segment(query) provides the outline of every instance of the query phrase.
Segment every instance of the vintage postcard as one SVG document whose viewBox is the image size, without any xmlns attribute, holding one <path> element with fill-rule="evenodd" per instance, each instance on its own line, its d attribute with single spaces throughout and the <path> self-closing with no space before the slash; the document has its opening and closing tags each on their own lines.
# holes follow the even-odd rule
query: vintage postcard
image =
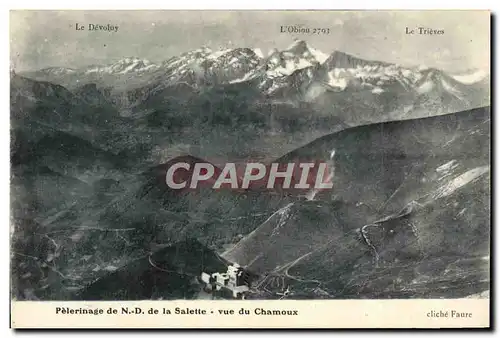
<svg viewBox="0 0 500 338">
<path fill-rule="evenodd" d="M 490 327 L 491 130 L 490 113 L 490 13 L 486 11 L 198 11 L 150 10 L 106 11 L 74 10 L 54 11 L 18 10 L 10 12 L 11 324 L 13 328 L 484 328 Z"/>
</svg>

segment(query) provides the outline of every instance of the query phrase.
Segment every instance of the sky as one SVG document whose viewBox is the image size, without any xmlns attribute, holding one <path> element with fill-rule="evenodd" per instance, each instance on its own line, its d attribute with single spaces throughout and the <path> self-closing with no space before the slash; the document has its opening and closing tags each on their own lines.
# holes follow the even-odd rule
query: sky
<svg viewBox="0 0 500 338">
<path fill-rule="evenodd" d="M 11 67 L 17 71 L 35 70 L 55 66 L 76 68 L 88 65 L 110 63 L 125 57 L 140 57 L 155 62 L 160 62 L 178 54 L 204 46 L 214 49 L 237 47 L 259 48 L 266 54 L 271 48 L 284 49 L 296 39 L 304 40 L 311 46 L 328 54 L 336 50 L 366 59 L 390 62 L 411 66 L 421 65 L 439 68 L 453 73 L 474 69 L 490 70 L 490 13 L 483 11 L 348 11 L 343 12 L 321 11 L 160 11 L 106 11 L 71 10 L 67 11 L 10 11 L 10 55 Z M 328 28 L 330 33 L 322 35 L 280 33 L 281 27 L 287 25 L 315 28 Z M 119 26 L 118 32 L 94 31 L 78 31 L 74 28 L 77 23 L 86 27 L 90 24 Z M 445 31 L 440 35 L 405 34 L 406 27 L 410 30 L 420 27 Z"/>
</svg>

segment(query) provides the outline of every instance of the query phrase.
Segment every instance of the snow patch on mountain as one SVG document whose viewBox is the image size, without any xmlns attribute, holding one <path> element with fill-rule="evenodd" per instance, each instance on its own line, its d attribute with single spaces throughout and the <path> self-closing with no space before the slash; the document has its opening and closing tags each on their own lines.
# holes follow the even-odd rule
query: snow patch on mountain
<svg viewBox="0 0 500 338">
<path fill-rule="evenodd" d="M 473 84 L 481 81 L 487 77 L 488 73 L 482 70 L 476 70 L 476 71 L 468 73 L 453 75 L 452 74 L 453 79 L 463 84 Z"/>
<path fill-rule="evenodd" d="M 264 58 L 264 55 L 261 49 L 260 48 L 257 48 L 253 49 L 254 53 L 260 58 Z"/>
<path fill-rule="evenodd" d="M 425 94 L 431 92 L 435 87 L 435 83 L 432 81 L 428 80 L 423 82 L 417 87 L 416 86 L 416 91 L 420 94 Z"/>
<path fill-rule="evenodd" d="M 256 73 L 252 71 L 253 72 L 250 72 L 246 73 L 243 77 L 239 78 L 229 81 L 229 83 L 238 83 L 247 81 L 255 77 L 256 75 Z"/>
<path fill-rule="evenodd" d="M 470 170 L 462 174 L 450 181 L 440 187 L 434 194 L 434 198 L 440 198 L 445 197 L 449 195 L 458 189 L 473 181 L 483 175 L 489 172 L 489 166 L 482 166 Z"/>
<path fill-rule="evenodd" d="M 378 63 L 359 65 L 347 68 L 339 67 L 330 68 L 329 73 L 328 71 L 329 82 L 336 83 L 342 78 L 349 83 L 353 81 L 364 87 L 371 89 L 373 93 L 378 94 L 384 91 L 383 86 L 390 82 L 398 82 L 406 90 L 412 87 L 416 86 L 417 82 L 422 79 L 423 75 L 419 71 L 401 67 L 397 65 L 386 65 Z M 430 81 L 427 85 L 430 87 L 423 86 L 419 90 L 426 92 L 431 89 L 432 85 Z"/>
<path fill-rule="evenodd" d="M 450 94 L 454 96 L 458 99 L 462 100 L 463 99 L 463 95 L 460 90 L 459 90 L 454 86 L 444 79 L 441 79 L 441 84 L 444 89 Z"/>
<path fill-rule="evenodd" d="M 459 164 L 457 160 L 452 160 L 436 168 L 436 172 L 437 172 L 439 176 L 436 180 L 441 181 L 446 178 L 452 175 L 459 166 Z"/>
<path fill-rule="evenodd" d="M 339 69 L 335 69 L 335 70 L 328 72 L 328 84 L 333 87 L 336 87 L 342 90 L 344 90 L 347 86 L 347 79 L 344 77 L 339 77 L 341 76 L 341 72 Z"/>
<path fill-rule="evenodd" d="M 322 64 L 323 63 L 328 59 L 328 54 L 326 54 L 318 50 L 311 47 L 309 47 L 309 50 L 316 60 Z"/>
<path fill-rule="evenodd" d="M 42 72 L 46 74 L 55 75 L 64 75 L 69 74 L 76 73 L 76 70 L 71 68 L 57 67 L 49 67 L 51 68 L 46 68 L 41 71 Z"/>
<path fill-rule="evenodd" d="M 213 52 L 207 56 L 207 59 L 211 60 L 215 60 L 222 56 L 231 51 L 231 49 L 223 49 L 225 50 L 221 50 L 214 52 Z"/>
<path fill-rule="evenodd" d="M 452 170 L 454 170 L 457 166 L 458 168 L 458 163 L 456 160 L 452 160 L 436 168 L 436 172 L 441 173 L 448 173 Z"/>
</svg>

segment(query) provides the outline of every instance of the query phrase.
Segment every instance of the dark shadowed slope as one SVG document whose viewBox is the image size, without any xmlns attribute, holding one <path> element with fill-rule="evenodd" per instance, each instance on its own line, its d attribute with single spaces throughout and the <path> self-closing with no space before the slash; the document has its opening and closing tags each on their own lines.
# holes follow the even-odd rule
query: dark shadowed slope
<svg viewBox="0 0 500 338">
<path fill-rule="evenodd" d="M 488 289 L 488 274 L 490 213 L 489 150 L 489 107 L 451 115 L 415 120 L 371 125 L 346 130 L 318 140 L 285 156 L 280 160 L 310 159 L 326 159 L 335 148 L 335 171 L 333 192 L 324 191 L 316 196 L 318 200 L 293 203 L 281 209 L 224 255 L 227 259 L 238 262 L 261 274 L 268 273 L 274 278 L 284 278 L 299 289 L 301 296 L 311 297 L 319 293 L 324 297 L 459 297 Z"/>
<path fill-rule="evenodd" d="M 341 298 L 457 298 L 489 290 L 489 276 L 490 212 L 489 195 L 490 185 L 488 173 L 484 172 L 461 187 L 451 183 L 457 189 L 445 196 L 440 195 L 443 190 L 439 189 L 431 193 L 434 199 L 412 204 L 403 213 L 363 226 L 357 231 L 356 236 L 364 235 L 361 247 L 352 232 L 339 241 L 333 242 L 288 266 L 286 272 L 296 281 L 307 279 L 318 280 L 321 288 L 329 293 L 328 297 Z M 299 290 L 304 288 L 297 284 Z"/>
<path fill-rule="evenodd" d="M 85 300 L 129 300 L 152 299 L 192 299 L 200 289 L 197 279 L 203 272 L 212 273 L 226 270 L 228 263 L 216 254 L 195 240 L 185 240 L 162 249 L 128 264 L 122 268 L 96 281 L 85 288 L 78 294 L 77 298 Z"/>
<path fill-rule="evenodd" d="M 413 120 L 390 122 L 363 126 L 349 129 L 323 137 L 280 158 L 279 162 L 320 160 L 327 161 L 334 150 L 334 187 L 330 194 L 317 195 L 321 199 L 339 199 L 351 203 L 362 203 L 376 212 L 397 212 L 409 202 L 426 194 L 428 189 L 441 177 L 489 164 L 490 160 L 490 107 L 478 109 L 440 116 Z"/>
</svg>

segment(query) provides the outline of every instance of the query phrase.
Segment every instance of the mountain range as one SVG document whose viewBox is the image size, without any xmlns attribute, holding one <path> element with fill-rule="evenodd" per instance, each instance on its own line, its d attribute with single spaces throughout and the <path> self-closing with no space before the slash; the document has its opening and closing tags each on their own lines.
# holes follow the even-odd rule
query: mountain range
<svg viewBox="0 0 500 338">
<path fill-rule="evenodd" d="M 291 284 L 296 298 L 459 297 L 487 290 L 489 219 L 489 174 L 490 110 L 489 75 L 476 70 L 453 75 L 434 68 L 404 66 L 367 60 L 338 51 L 326 55 L 300 40 L 285 49 L 264 54 L 257 48 L 212 49 L 202 48 L 156 63 L 129 57 L 108 65 L 96 65 L 75 69 L 53 67 L 37 71 L 11 74 L 11 213 L 13 221 L 13 296 L 19 299 L 72 299 L 77 292 L 95 299 L 196 298 L 198 288 L 190 278 L 179 277 L 179 270 L 198 275 L 203 268 L 189 251 L 201 252 L 218 269 L 220 261 L 236 260 L 260 275 L 264 286 L 256 297 L 272 298 L 277 285 Z M 178 161 L 209 162 L 221 168 L 225 162 L 321 162 L 329 160 L 335 150 L 333 191 L 310 191 L 307 198 L 281 191 L 221 190 L 174 191 L 165 185 L 165 170 Z M 175 273 L 163 275 L 148 262 L 151 253 Z M 171 278 L 174 284 L 161 286 Z M 391 284 L 396 274 L 402 278 Z"/>
<path fill-rule="evenodd" d="M 442 70 L 420 66 L 410 67 L 378 61 L 366 60 L 337 50 L 328 54 L 315 49 L 304 41 L 298 40 L 284 50 L 273 49 L 265 56 L 260 49 L 250 48 L 223 49 L 215 51 L 205 47 L 172 57 L 160 63 L 129 57 L 107 65 L 94 65 L 77 69 L 55 67 L 14 75 L 40 82 L 61 86 L 78 100 L 102 112 L 86 118 L 98 118 L 104 110 L 125 119 L 133 120 L 134 133 L 147 133 L 152 137 L 174 132 L 179 145 L 183 147 L 189 145 L 191 155 L 201 157 L 246 157 L 271 158 L 283 154 L 316 138 L 349 126 L 445 114 L 490 105 L 490 75 L 480 70 L 467 70 L 459 74 L 448 74 Z M 171 140 L 154 140 L 160 148 L 171 147 Z M 111 121 L 110 116 L 105 114 L 103 120 Z M 182 153 L 168 155 L 168 160 Z M 203 140 L 190 142 L 201 135 Z"/>
<path fill-rule="evenodd" d="M 159 63 L 155 63 L 139 58 L 129 57 L 107 65 L 94 65 L 77 69 L 54 67 L 21 74 L 34 79 L 52 82 L 70 88 L 81 86 L 90 83 L 96 83 L 99 87 L 126 90 L 136 89 L 144 91 L 143 97 L 172 86 L 186 85 L 185 90 L 197 91 L 201 88 L 217 86 L 236 86 L 242 83 L 253 88 L 264 97 L 273 101 L 300 102 L 313 102 L 322 109 L 327 109 L 339 101 L 339 94 L 355 94 L 356 98 L 368 104 L 384 105 L 384 101 L 392 101 L 392 112 L 404 104 L 407 116 L 416 117 L 410 110 L 417 110 L 417 105 L 437 107 L 447 104 L 456 110 L 471 108 L 484 105 L 489 99 L 489 74 L 481 70 L 470 70 L 457 74 L 449 74 L 438 69 L 422 67 L 410 67 L 378 61 L 365 60 L 339 51 L 326 54 L 308 45 L 305 41 L 297 40 L 285 50 L 272 49 L 266 57 L 259 49 L 244 48 L 224 49 L 214 51 L 206 47 L 184 53 Z"/>
<path fill-rule="evenodd" d="M 429 91 L 441 81 L 441 85 L 452 91 L 452 87 L 459 85 L 469 85 L 487 80 L 489 75 L 481 70 L 469 70 L 463 73 L 449 75 L 442 71 L 421 66 L 417 67 L 409 67 L 385 62 L 366 60 L 338 51 L 326 54 L 308 45 L 305 41 L 297 40 L 292 45 L 281 51 L 273 48 L 265 57 L 260 49 L 243 48 L 212 50 L 206 47 L 184 53 L 159 63 L 155 63 L 136 57 L 128 57 L 106 65 L 92 65 L 77 69 L 58 67 L 51 67 L 23 74 L 38 79 L 68 85 L 73 77 L 81 84 L 92 80 L 94 75 L 99 77 L 114 76 L 118 78 L 129 75 L 140 76 L 148 74 L 170 84 L 184 81 L 196 86 L 201 79 L 215 83 L 234 83 L 248 81 L 259 78 L 259 88 L 265 88 L 265 93 L 272 94 L 279 89 L 283 81 L 271 80 L 290 76 L 300 70 L 309 81 L 320 83 L 334 90 L 344 90 L 349 87 L 359 87 L 371 90 L 375 93 L 381 93 L 384 87 L 391 83 L 397 83 L 406 90 L 413 89 L 423 92 Z"/>
</svg>

